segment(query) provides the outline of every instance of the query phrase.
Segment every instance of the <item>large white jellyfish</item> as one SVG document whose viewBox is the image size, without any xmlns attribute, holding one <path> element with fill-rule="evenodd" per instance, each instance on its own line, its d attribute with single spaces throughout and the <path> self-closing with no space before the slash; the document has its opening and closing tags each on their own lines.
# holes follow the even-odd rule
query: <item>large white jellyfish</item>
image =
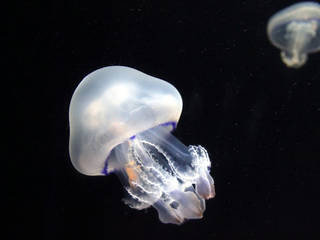
<svg viewBox="0 0 320 240">
<path fill-rule="evenodd" d="M 320 50 L 320 4 L 313 2 L 300 2 L 302 3 L 297 3 L 280 11 L 271 17 L 268 23 L 267 30 L 269 38 L 273 45 L 281 49 L 281 57 L 283 62 L 289 67 L 300 68 L 307 60 L 308 54 L 316 52 Z"/>
<path fill-rule="evenodd" d="M 191 146 L 187 147 L 170 133 L 176 126 L 182 110 L 182 99 L 177 89 L 167 82 L 150 76 L 129 67 L 117 66 L 111 66 L 96 70 L 85 77 L 74 92 L 71 102 L 69 115 L 70 125 L 70 136 L 69 149 L 72 163 L 79 172 L 88 175 L 106 175 L 112 172 L 117 174 L 128 193 L 128 198 L 124 201 L 131 207 L 137 209 L 144 209 L 152 205 L 158 212 L 160 220 L 164 223 L 180 224 L 186 219 L 200 219 L 205 209 L 205 200 L 215 196 L 214 182 L 209 173 L 211 165 L 207 151 L 202 146 Z"/>
</svg>

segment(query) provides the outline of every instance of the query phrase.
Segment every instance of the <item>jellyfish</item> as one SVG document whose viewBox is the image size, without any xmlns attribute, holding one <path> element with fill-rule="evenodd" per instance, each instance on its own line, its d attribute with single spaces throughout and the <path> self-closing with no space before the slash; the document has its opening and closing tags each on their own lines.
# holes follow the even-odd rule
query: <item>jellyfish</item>
<svg viewBox="0 0 320 240">
<path fill-rule="evenodd" d="M 115 173 L 119 178 L 126 191 L 127 197 L 123 201 L 132 208 L 140 210 L 152 206 L 157 210 L 160 221 L 164 223 L 181 224 L 186 220 L 202 218 L 205 207 L 205 200 L 215 197 L 214 181 L 210 174 L 211 163 L 207 151 L 201 146 L 191 145 L 187 147 L 171 133 L 176 127 L 182 111 L 182 99 L 177 89 L 167 82 L 148 75 L 132 68 L 121 66 L 110 66 L 96 70 L 85 77 L 76 88 L 71 100 L 69 112 L 70 134 L 69 149 L 70 157 L 73 165 L 80 173 L 91 176 Z"/>
<path fill-rule="evenodd" d="M 272 44 L 280 49 L 281 49 L 281 57 L 283 62 L 289 67 L 298 68 L 305 64 L 309 53 L 313 53 L 320 50 L 320 4 L 313 2 L 301 2 L 288 7 L 280 11 L 271 17 L 268 23 L 267 29 L 267 33 Z"/>
</svg>

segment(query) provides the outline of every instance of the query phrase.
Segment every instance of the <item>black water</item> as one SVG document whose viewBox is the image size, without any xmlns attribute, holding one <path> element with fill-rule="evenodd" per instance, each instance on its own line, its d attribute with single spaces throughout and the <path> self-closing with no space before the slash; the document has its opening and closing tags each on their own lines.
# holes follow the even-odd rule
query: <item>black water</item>
<svg viewBox="0 0 320 240">
<path fill-rule="evenodd" d="M 10 86 L 1 88 L 9 96 L 4 103 L 5 115 L 10 117 L 9 125 L 3 124 L 4 131 L 10 129 L 10 137 L 6 138 L 5 149 L 9 150 L 10 155 L 1 159 L 9 169 L 4 171 L 9 175 L 3 183 L 8 192 L 3 195 L 10 203 L 5 205 L 10 215 L 4 217 L 5 226 L 14 240 L 16 235 L 23 238 L 46 239 L 207 239 L 319 239 L 320 122 L 320 53 L 311 55 L 306 65 L 299 69 L 289 69 L 281 62 L 280 52 L 269 43 L 266 33 L 266 23 L 272 14 L 296 1 L 256 0 L 238 1 L 149 1 L 144 0 L 118 1 L 105 1 L 101 3 L 86 1 L 21 2 L 10 8 L 4 33 L 9 45 L 4 45 L 8 55 L 3 57 L 14 69 L 2 80 Z M 83 77 L 92 71 L 108 65 L 120 65 L 129 66 L 151 75 L 168 81 L 180 91 L 184 104 L 183 113 L 174 135 L 185 144 L 199 144 L 205 147 L 210 154 L 217 196 L 207 202 L 207 208 L 203 219 L 190 221 L 181 226 L 161 224 L 154 209 L 138 211 L 129 208 L 121 202 L 123 192 L 121 184 L 115 175 L 104 177 L 90 177 L 79 174 L 73 167 L 68 155 L 68 107 L 73 92 Z"/>
</svg>

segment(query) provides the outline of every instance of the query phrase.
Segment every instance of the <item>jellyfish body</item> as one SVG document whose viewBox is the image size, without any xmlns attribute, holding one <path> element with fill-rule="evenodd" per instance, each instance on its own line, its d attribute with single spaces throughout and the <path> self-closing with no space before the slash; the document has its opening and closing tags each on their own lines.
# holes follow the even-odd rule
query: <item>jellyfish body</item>
<svg viewBox="0 0 320 240">
<path fill-rule="evenodd" d="M 320 4 L 312 2 L 304 2 L 295 4 L 280 11 L 271 17 L 268 23 L 267 30 L 269 38 L 273 45 L 281 49 L 281 57 L 283 62 L 289 67 L 300 68 L 307 60 L 308 54 L 316 52 L 320 50 Z"/>
<path fill-rule="evenodd" d="M 187 147 L 170 133 L 176 126 L 182 112 L 182 100 L 178 91 L 170 84 L 162 80 L 150 76 L 131 68 L 120 66 L 112 66 L 99 69 L 86 76 L 74 92 L 70 105 L 69 117 L 70 125 L 70 137 L 69 148 L 71 160 L 75 168 L 80 172 L 87 175 L 106 175 L 113 172 L 119 177 L 128 194 L 128 198 L 124 201 L 132 208 L 143 209 L 151 206 L 155 207 L 162 222 L 180 224 L 186 219 L 192 219 L 201 218 L 205 208 L 205 199 L 215 197 L 214 182 L 209 172 L 211 165 L 207 151 L 202 146 L 191 146 Z"/>
</svg>

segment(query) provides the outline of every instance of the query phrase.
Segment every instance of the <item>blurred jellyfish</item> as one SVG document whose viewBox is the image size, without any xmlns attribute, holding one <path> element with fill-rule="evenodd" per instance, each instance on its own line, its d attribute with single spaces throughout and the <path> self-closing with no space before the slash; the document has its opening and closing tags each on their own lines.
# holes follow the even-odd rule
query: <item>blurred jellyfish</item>
<svg viewBox="0 0 320 240">
<path fill-rule="evenodd" d="M 268 22 L 267 31 L 269 38 L 273 45 L 281 49 L 281 57 L 283 62 L 289 67 L 299 68 L 306 63 L 309 52 L 310 53 L 316 52 L 320 50 L 320 4 L 313 2 L 301 2 L 286 8 L 273 15 Z"/>
<path fill-rule="evenodd" d="M 158 212 L 160 220 L 164 223 L 180 224 L 186 219 L 194 219 L 201 218 L 205 208 L 205 200 L 215 196 L 214 182 L 209 173 L 211 165 L 207 151 L 202 146 L 191 146 L 187 147 L 172 135 L 171 131 L 175 129 L 182 110 L 182 100 L 178 91 L 169 83 L 145 74 L 132 68 L 120 66 L 111 66 L 96 70 L 85 77 L 74 92 L 71 102 L 69 115 L 70 125 L 70 137 L 69 148 L 71 160 L 75 168 L 80 172 L 87 175 L 106 175 L 112 172 L 117 174 L 129 195 L 125 202 L 131 207 L 137 209 L 144 209 L 152 205 Z"/>
</svg>

